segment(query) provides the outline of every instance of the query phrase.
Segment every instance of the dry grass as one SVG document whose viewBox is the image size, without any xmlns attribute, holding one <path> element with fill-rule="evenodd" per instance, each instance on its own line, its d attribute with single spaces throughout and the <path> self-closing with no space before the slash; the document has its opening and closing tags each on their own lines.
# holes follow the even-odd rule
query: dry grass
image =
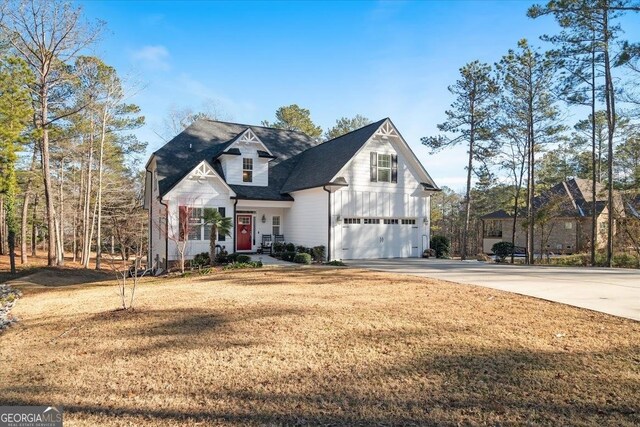
<svg viewBox="0 0 640 427">
<path fill-rule="evenodd" d="M 574 425 L 640 425 L 640 323 L 497 291 L 418 278 L 346 269 L 317 268 L 288 270 L 266 269 L 259 271 L 236 271 L 186 279 L 146 279 L 139 289 L 137 309 L 133 312 L 109 311 L 119 305 L 112 283 L 45 288 L 40 285 L 24 286 L 25 295 L 14 311 L 23 321 L 0 336 L 0 403 L 65 405 L 65 425 L 305 425 L 499 425 L 522 424 Z"/>
</svg>

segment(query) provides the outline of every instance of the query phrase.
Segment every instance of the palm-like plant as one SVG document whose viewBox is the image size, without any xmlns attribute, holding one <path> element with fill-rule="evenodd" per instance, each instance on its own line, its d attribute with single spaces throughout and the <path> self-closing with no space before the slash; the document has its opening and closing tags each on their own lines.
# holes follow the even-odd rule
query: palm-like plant
<svg viewBox="0 0 640 427">
<path fill-rule="evenodd" d="M 206 208 L 203 213 L 203 217 L 205 224 L 211 226 L 210 243 L 210 262 L 213 264 L 215 260 L 216 252 L 216 241 L 219 234 L 230 236 L 232 227 L 232 219 L 228 217 L 223 217 L 216 208 Z"/>
</svg>

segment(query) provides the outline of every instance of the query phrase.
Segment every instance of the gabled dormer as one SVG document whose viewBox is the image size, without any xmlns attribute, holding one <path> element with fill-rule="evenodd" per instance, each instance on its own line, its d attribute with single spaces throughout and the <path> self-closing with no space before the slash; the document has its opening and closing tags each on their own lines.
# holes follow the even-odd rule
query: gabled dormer
<svg viewBox="0 0 640 427">
<path fill-rule="evenodd" d="M 224 174 L 227 183 L 231 185 L 268 186 L 269 181 L 268 172 L 268 165 L 275 157 L 262 141 L 258 138 L 252 130 L 249 128 L 236 137 L 222 153 L 219 158 Z"/>
</svg>

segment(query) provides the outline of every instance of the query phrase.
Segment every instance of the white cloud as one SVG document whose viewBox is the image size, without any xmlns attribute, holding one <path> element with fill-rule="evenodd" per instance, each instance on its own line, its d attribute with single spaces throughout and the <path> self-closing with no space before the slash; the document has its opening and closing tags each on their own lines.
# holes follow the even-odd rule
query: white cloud
<svg viewBox="0 0 640 427">
<path fill-rule="evenodd" d="M 130 56 L 133 61 L 140 64 L 146 68 L 157 70 L 165 71 L 170 69 L 169 59 L 170 57 L 169 51 L 163 45 L 148 45 L 131 52 Z"/>
</svg>

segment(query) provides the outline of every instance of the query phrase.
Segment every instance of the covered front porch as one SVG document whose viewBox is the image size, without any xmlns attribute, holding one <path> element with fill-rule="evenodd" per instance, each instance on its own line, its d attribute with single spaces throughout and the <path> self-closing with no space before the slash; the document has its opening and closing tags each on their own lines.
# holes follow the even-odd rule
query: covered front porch
<svg viewBox="0 0 640 427">
<path fill-rule="evenodd" d="M 293 201 L 238 200 L 235 206 L 234 231 L 234 235 L 235 251 L 243 253 L 256 253 L 262 246 L 264 240 L 273 240 L 275 235 L 284 236 L 284 221 L 287 211 L 292 207 Z"/>
</svg>

